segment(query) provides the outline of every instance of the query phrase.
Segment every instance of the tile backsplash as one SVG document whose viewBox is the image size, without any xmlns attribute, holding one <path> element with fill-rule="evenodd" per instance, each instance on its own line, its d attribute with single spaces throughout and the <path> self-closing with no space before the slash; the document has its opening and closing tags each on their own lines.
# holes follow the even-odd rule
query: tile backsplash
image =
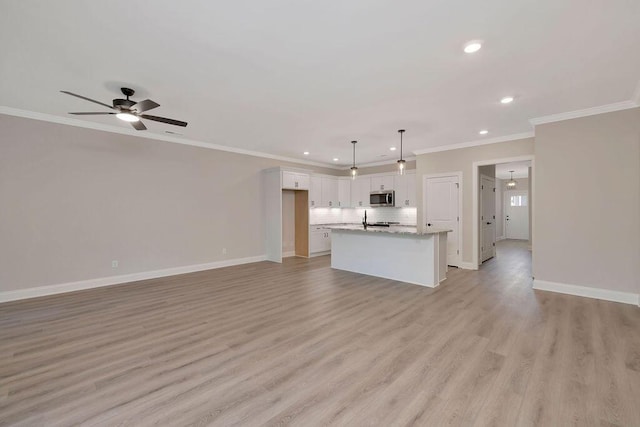
<svg viewBox="0 0 640 427">
<path fill-rule="evenodd" d="M 350 223 L 361 223 L 365 212 L 365 208 L 314 208 L 310 210 L 310 224 Z M 393 222 L 398 222 L 403 225 L 416 225 L 417 208 L 391 208 L 379 207 L 377 208 L 366 208 L 368 222 L 376 222 L 380 221 Z"/>
</svg>

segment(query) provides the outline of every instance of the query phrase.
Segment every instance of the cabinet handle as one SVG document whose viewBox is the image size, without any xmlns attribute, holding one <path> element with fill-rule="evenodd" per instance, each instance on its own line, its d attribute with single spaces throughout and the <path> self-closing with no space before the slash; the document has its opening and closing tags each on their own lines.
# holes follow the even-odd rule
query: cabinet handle
<svg viewBox="0 0 640 427">
<path fill-rule="evenodd" d="M 329 201 L 329 205 L 331 208 L 332 204 L 332 201 Z"/>
<path fill-rule="evenodd" d="M 299 187 L 298 186 L 298 182 L 295 182 L 295 188 Z"/>
<path fill-rule="evenodd" d="M 362 206 L 362 201 L 359 201 L 359 206 Z"/>
<path fill-rule="evenodd" d="M 313 201 L 311 201 L 311 206 L 314 206 L 315 204 L 315 202 Z"/>
<path fill-rule="evenodd" d="M 384 185 L 381 185 L 380 188 L 382 190 L 384 190 Z"/>
</svg>

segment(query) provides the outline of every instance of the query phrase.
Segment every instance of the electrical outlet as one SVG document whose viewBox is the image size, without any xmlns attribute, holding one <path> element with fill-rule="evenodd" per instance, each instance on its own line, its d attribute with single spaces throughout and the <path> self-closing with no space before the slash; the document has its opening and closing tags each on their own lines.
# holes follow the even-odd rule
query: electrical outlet
<svg viewBox="0 0 640 427">
<path fill-rule="evenodd" d="M 118 260 L 113 260 L 112 263 L 112 268 L 118 268 L 119 263 Z"/>
<path fill-rule="evenodd" d="M 225 255 L 227 254 L 227 248 L 222 248 L 222 254 Z"/>
</svg>

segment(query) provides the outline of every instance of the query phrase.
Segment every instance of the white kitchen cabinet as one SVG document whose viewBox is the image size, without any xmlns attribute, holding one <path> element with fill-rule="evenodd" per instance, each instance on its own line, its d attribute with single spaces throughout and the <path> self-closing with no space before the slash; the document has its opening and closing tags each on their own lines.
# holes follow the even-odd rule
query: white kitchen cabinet
<svg viewBox="0 0 640 427">
<path fill-rule="evenodd" d="M 321 177 L 321 206 L 326 207 L 338 207 L 338 197 L 339 187 L 338 179 L 331 177 Z"/>
<path fill-rule="evenodd" d="M 395 207 L 416 207 L 416 173 L 407 173 L 406 171 L 404 175 L 396 175 L 394 184 L 395 188 Z"/>
<path fill-rule="evenodd" d="M 372 176 L 370 179 L 370 191 L 383 191 L 394 190 L 394 175 L 385 175 L 383 176 Z"/>
<path fill-rule="evenodd" d="M 322 201 L 322 178 L 319 176 L 310 176 L 309 193 L 309 207 L 318 207 L 322 206 L 321 199 Z"/>
<path fill-rule="evenodd" d="M 282 189 L 304 190 L 308 190 L 309 186 L 310 178 L 308 174 L 305 174 L 288 171 L 282 171 Z"/>
<path fill-rule="evenodd" d="M 309 236 L 309 254 L 315 254 L 330 251 L 331 249 L 331 230 L 326 228 L 322 226 L 311 226 Z"/>
<path fill-rule="evenodd" d="M 370 177 L 362 176 L 358 176 L 352 183 L 351 187 L 352 191 L 351 198 L 351 206 L 356 208 L 361 207 L 370 207 L 369 198 L 371 188 L 371 181 Z"/>
<path fill-rule="evenodd" d="M 338 182 L 338 207 L 344 208 L 351 207 L 351 188 L 352 178 L 340 178 Z"/>
</svg>

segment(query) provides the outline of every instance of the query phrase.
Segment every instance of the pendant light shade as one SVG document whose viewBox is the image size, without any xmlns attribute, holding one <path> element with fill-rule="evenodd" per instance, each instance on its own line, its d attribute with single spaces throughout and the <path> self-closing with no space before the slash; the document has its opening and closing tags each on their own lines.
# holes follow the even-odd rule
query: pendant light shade
<svg viewBox="0 0 640 427">
<path fill-rule="evenodd" d="M 406 162 L 403 158 L 403 133 L 406 131 L 403 129 L 397 130 L 400 134 L 400 158 L 397 162 L 398 166 L 398 174 L 403 175 L 404 175 L 406 167 Z"/>
<path fill-rule="evenodd" d="M 350 169 L 351 173 L 351 177 L 354 181 L 356 178 L 358 173 L 358 169 L 356 166 L 355 162 L 356 162 L 355 158 L 356 154 L 356 145 L 357 141 L 351 141 L 351 142 L 353 146 L 353 163 L 351 168 Z"/>
<path fill-rule="evenodd" d="M 511 177 L 509 181 L 506 183 L 506 187 L 508 190 L 512 190 L 516 189 L 517 185 L 517 183 L 513 178 L 513 170 L 509 171 L 511 173 Z"/>
</svg>

